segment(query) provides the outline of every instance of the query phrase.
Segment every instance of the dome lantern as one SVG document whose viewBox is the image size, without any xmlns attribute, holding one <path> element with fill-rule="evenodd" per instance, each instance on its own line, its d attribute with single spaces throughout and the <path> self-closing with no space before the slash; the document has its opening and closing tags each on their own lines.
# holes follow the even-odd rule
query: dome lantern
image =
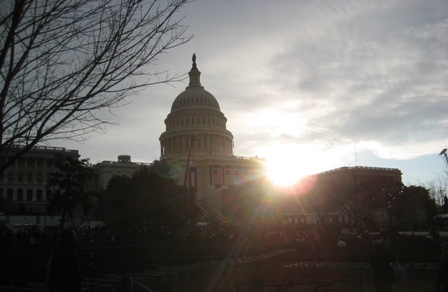
<svg viewBox="0 0 448 292">
<path fill-rule="evenodd" d="M 200 76 L 201 72 L 197 69 L 196 58 L 195 54 L 193 54 L 192 61 L 193 61 L 192 68 L 189 73 L 189 78 L 190 80 L 189 85 L 187 88 L 194 86 L 198 86 L 202 88 L 200 81 Z"/>
<path fill-rule="evenodd" d="M 183 92 L 177 96 L 173 103 L 171 108 L 171 112 L 182 109 L 194 107 L 205 107 L 220 111 L 220 107 L 218 102 L 215 97 L 201 86 L 200 79 L 201 72 L 198 70 L 196 62 L 196 56 L 194 53 L 192 59 L 193 62 L 192 67 L 188 74 L 189 74 L 189 84 Z"/>
</svg>

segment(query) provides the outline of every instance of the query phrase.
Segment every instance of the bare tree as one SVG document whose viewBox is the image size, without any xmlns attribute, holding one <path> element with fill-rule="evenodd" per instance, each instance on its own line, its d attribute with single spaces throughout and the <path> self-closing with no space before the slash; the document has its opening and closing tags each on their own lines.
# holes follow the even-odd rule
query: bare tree
<svg viewBox="0 0 448 292">
<path fill-rule="evenodd" d="M 61 214 L 60 227 L 64 227 L 66 215 L 73 216 L 73 212 L 76 206 L 83 204 L 88 200 L 88 194 L 85 190 L 86 183 L 92 178 L 92 169 L 88 167 L 89 165 L 88 159 L 79 160 L 69 156 L 60 155 L 55 157 L 55 166 L 57 167 L 58 171 L 51 174 L 46 188 L 52 191 L 52 196 L 47 207 L 47 210 L 50 215 Z"/>
<path fill-rule="evenodd" d="M 438 178 L 436 179 L 431 181 L 425 184 L 425 186 L 428 190 L 429 192 L 429 196 L 433 199 L 437 206 L 439 210 L 439 213 L 446 213 L 447 203 L 447 197 L 446 193 L 447 187 L 446 188 L 447 181 L 443 178 Z"/>
<path fill-rule="evenodd" d="M 0 14 L 0 157 L 0 174 L 16 160 L 37 144 L 57 139 L 66 139 L 80 141 L 86 138 L 86 134 L 96 131 L 105 131 L 105 125 L 113 122 L 101 117 L 99 113 L 103 109 L 109 111 L 126 103 L 125 98 L 147 86 L 181 80 L 179 76 L 169 76 L 164 72 L 147 72 L 148 66 L 157 64 L 159 55 L 190 40 L 193 36 L 184 36 L 187 27 L 181 23 L 184 18 L 176 18 L 176 14 L 189 0 L 154 0 L 150 1 L 132 0 L 4 0 L 1 5 Z M 20 146 L 20 150 L 9 153 L 11 149 Z"/>
</svg>

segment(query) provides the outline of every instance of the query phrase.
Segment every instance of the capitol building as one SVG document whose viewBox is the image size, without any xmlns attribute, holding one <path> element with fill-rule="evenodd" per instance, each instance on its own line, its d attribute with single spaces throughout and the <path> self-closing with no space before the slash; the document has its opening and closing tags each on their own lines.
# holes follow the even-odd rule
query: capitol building
<svg viewBox="0 0 448 292">
<path fill-rule="evenodd" d="M 165 120 L 166 129 L 160 137 L 161 160 L 168 162 L 172 167 L 172 175 L 178 185 L 182 185 L 189 189 L 193 187 L 196 191 L 196 202 L 205 209 L 212 212 L 221 212 L 221 191 L 229 186 L 265 175 L 265 164 L 263 160 L 256 157 L 243 157 L 235 156 L 233 152 L 234 148 L 233 134 L 226 128 L 227 119 L 222 111 L 216 98 L 201 85 L 200 78 L 201 73 L 197 67 L 195 54 L 193 57 L 193 63 L 189 75 L 189 84 L 184 91 L 177 96 L 172 104 L 170 112 Z"/>
</svg>

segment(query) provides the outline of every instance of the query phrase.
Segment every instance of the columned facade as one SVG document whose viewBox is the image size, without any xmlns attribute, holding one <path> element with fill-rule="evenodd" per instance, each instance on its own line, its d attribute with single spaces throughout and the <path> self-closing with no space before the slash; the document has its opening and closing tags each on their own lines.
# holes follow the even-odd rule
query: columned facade
<svg viewBox="0 0 448 292">
<path fill-rule="evenodd" d="M 54 163 L 55 155 L 67 155 L 79 159 L 79 154 L 77 150 L 70 150 L 59 147 L 50 147 L 36 146 L 22 157 L 15 161 L 13 165 L 7 168 L 5 172 L 0 177 L 0 196 L 4 199 L 13 204 L 25 204 L 29 205 L 34 203 L 36 210 L 43 210 L 42 203 L 48 201 L 51 195 L 47 189 L 48 180 L 51 174 L 57 170 Z"/>
<path fill-rule="evenodd" d="M 47 206 L 52 196 L 51 190 L 47 190 L 48 181 L 53 173 L 57 172 L 58 169 L 55 164 L 55 157 L 58 155 L 68 156 L 77 159 L 80 157 L 78 150 L 71 150 L 60 147 L 52 147 L 36 146 L 17 160 L 0 175 L 0 200 L 4 203 L 2 207 L 6 217 L 6 225 L 11 228 L 15 225 L 20 225 L 55 226 L 59 224 L 59 216 L 47 216 Z M 75 216 L 75 218 L 70 220 L 68 226 L 73 225 L 75 221 L 81 225 L 80 218 Z M 12 155 L 21 149 L 19 147 L 13 149 L 8 155 Z M 73 213 L 80 214 L 82 210 L 79 208 Z"/>
</svg>

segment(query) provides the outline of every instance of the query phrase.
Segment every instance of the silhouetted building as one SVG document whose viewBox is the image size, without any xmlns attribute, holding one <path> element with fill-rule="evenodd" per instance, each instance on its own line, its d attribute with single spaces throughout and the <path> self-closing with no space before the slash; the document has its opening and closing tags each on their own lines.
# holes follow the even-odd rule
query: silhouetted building
<svg viewBox="0 0 448 292">
<path fill-rule="evenodd" d="M 143 166 L 148 166 L 152 164 L 144 162 L 131 162 L 131 155 L 119 155 L 117 161 L 104 161 L 96 163 L 92 167 L 94 176 L 92 184 L 89 190 L 99 191 L 107 188 L 107 186 L 111 178 L 115 176 L 123 176 L 130 177 L 138 170 Z"/>
<path fill-rule="evenodd" d="M 318 184 L 327 184 L 331 192 L 339 192 L 339 195 L 344 196 L 347 204 L 342 208 L 332 214 L 337 214 L 339 218 L 343 218 L 345 213 L 350 212 L 355 218 L 348 216 L 348 220 L 354 219 L 356 227 L 361 221 L 364 222 L 368 218 L 375 221 L 380 224 L 389 224 L 393 222 L 392 210 L 396 211 L 397 207 L 392 202 L 393 197 L 399 196 L 402 191 L 402 174 L 400 170 L 395 168 L 369 167 L 363 166 L 356 166 L 352 167 L 343 167 L 319 173 L 312 176 Z M 390 196 L 389 200 L 384 196 Z M 332 190 L 333 187 L 339 190 Z M 349 200 L 346 199 L 349 194 Z"/>
<path fill-rule="evenodd" d="M 71 150 L 61 147 L 52 147 L 36 146 L 16 161 L 1 174 L 0 179 L 0 197 L 2 201 L 2 210 L 5 214 L 7 224 L 11 226 L 18 225 L 38 225 L 42 226 L 51 225 L 57 225 L 59 217 L 47 216 L 46 211 L 48 201 L 51 197 L 51 191 L 47 190 L 48 181 L 51 177 L 51 173 L 58 171 L 55 165 L 55 158 L 58 154 L 78 159 L 80 155 L 77 150 Z M 21 147 L 16 147 L 7 155 L 11 156 Z M 69 225 L 75 223 L 69 221 Z"/>
<path fill-rule="evenodd" d="M 361 184 L 364 182 L 374 179 L 382 179 L 387 180 L 391 179 L 397 181 L 401 183 L 402 177 L 401 179 L 402 174 L 400 170 L 395 168 L 370 167 L 362 166 L 356 166 L 352 167 L 343 167 L 323 172 L 313 175 L 313 177 L 317 177 L 324 180 L 333 180 L 339 183 L 343 183 L 352 186 Z"/>
<path fill-rule="evenodd" d="M 197 68 L 194 57 L 192 68 L 189 73 L 189 86 L 177 96 L 172 105 L 170 112 L 165 120 L 166 129 L 159 138 L 161 147 L 161 159 L 172 165 L 172 174 L 177 184 L 188 188 L 193 187 L 196 191 L 196 201 L 202 207 L 213 212 L 221 213 L 221 191 L 231 185 L 263 175 L 265 171 L 265 164 L 263 160 L 256 157 L 243 157 L 235 156 L 233 152 L 234 146 L 233 135 L 226 127 L 227 119 L 221 111 L 217 99 L 200 84 L 200 72 Z"/>
</svg>

